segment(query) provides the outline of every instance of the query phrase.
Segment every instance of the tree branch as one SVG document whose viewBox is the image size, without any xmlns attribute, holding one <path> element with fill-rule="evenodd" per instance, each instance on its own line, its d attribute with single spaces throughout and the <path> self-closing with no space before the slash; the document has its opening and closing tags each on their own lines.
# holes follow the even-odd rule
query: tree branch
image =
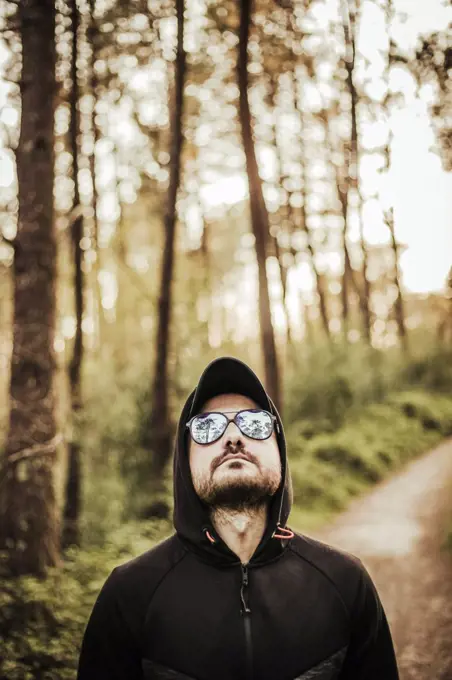
<svg viewBox="0 0 452 680">
<path fill-rule="evenodd" d="M 36 456 L 46 455 L 54 453 L 56 447 L 63 441 L 63 437 L 60 432 L 51 439 L 46 442 L 33 445 L 17 452 L 6 457 L 6 463 L 9 464 L 16 463 L 21 460 L 27 459 Z"/>
<path fill-rule="evenodd" d="M 17 245 L 16 241 L 14 240 L 9 239 L 2 234 L 0 234 L 0 236 L 3 242 L 9 246 L 16 252 L 18 246 Z"/>
<path fill-rule="evenodd" d="M 61 433 L 57 433 L 54 437 L 46 442 L 36 444 L 18 451 L 4 458 L 0 465 L 0 485 L 5 479 L 10 466 L 27 459 L 37 456 L 54 455 L 56 448 L 63 440 L 63 436 Z"/>
<path fill-rule="evenodd" d="M 20 29 L 20 25 L 18 24 L 11 24 L 5 27 L 0 27 L 0 36 L 10 33 L 14 33 Z"/>
</svg>

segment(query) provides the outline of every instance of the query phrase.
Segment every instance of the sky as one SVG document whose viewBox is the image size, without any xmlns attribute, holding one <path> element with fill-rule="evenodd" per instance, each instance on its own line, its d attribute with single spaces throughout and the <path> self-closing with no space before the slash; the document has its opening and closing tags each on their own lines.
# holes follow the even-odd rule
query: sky
<svg viewBox="0 0 452 680">
<path fill-rule="evenodd" d="M 398 115 L 393 123 L 392 185 L 396 234 L 402 243 L 406 243 L 408 247 L 401 260 L 404 285 L 410 290 L 423 293 L 443 289 L 447 274 L 452 265 L 452 173 L 446 173 L 442 168 L 439 157 L 431 150 L 435 140 L 425 103 L 408 98 L 407 105 Z M 398 24 L 393 36 L 400 44 L 410 48 L 414 47 L 419 34 L 428 34 L 446 26 L 452 21 L 452 5 L 441 0 L 394 0 L 394 8 L 397 13 L 405 13 L 407 21 Z"/>
<path fill-rule="evenodd" d="M 419 292 L 442 289 L 448 272 L 452 265 L 452 173 L 447 173 L 442 169 L 439 157 L 428 149 L 433 140 L 427 117 L 421 113 L 416 116 L 414 108 L 401 113 L 394 142 L 392 181 L 393 185 L 395 226 L 398 239 L 409 246 L 401 258 L 404 283 L 407 289 Z"/>
<path fill-rule="evenodd" d="M 428 112 L 428 88 L 424 93 L 424 100 L 420 100 L 407 82 L 405 89 L 406 104 L 392 119 L 393 142 L 392 149 L 392 169 L 386 189 L 393 205 L 396 235 L 399 241 L 408 247 L 401 257 L 401 267 L 404 287 L 409 291 L 420 293 L 443 290 L 448 272 L 452 265 L 452 173 L 444 172 L 439 156 L 432 150 L 435 140 Z M 394 29 L 394 38 L 408 50 L 414 47 L 420 33 L 428 34 L 445 26 L 452 20 L 452 6 L 447 7 L 441 0 L 394 0 L 395 12 L 403 14 Z M 247 196 L 247 184 L 245 176 L 238 173 L 213 184 L 205 186 L 202 193 L 205 203 L 213 205 L 226 201 L 230 203 L 238 202 Z M 370 244 L 388 241 L 388 230 L 369 221 L 365 226 L 365 234 Z M 362 36 L 362 44 L 371 43 L 373 37 L 371 24 L 368 35 Z"/>
<path fill-rule="evenodd" d="M 431 149 L 435 142 L 425 103 L 413 99 L 400 114 L 394 124 L 393 179 L 395 222 L 398 238 L 409 246 L 402 258 L 401 264 L 405 284 L 408 289 L 423 292 L 442 289 L 448 272 L 452 264 L 452 173 L 443 172 L 439 158 Z M 420 33 L 428 33 L 443 28 L 452 20 L 452 7 L 439 0 L 395 0 L 395 10 L 406 13 L 406 22 L 400 25 L 395 36 L 403 44 L 412 47 Z"/>
</svg>

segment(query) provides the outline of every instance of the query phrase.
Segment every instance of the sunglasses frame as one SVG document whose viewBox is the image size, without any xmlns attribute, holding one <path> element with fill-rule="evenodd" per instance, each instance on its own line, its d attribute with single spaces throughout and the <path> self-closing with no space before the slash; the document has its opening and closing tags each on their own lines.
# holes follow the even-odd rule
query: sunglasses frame
<svg viewBox="0 0 452 680">
<path fill-rule="evenodd" d="M 223 412 L 217 411 L 211 411 L 195 415 L 186 423 L 186 427 L 189 431 L 192 439 L 196 444 L 203 446 L 207 446 L 216 442 L 223 436 L 231 422 L 234 422 L 242 434 L 246 437 L 254 441 L 265 441 L 270 438 L 275 430 L 275 424 L 277 427 L 277 419 L 275 415 L 264 409 L 252 409 L 248 408 L 237 411 L 227 411 Z M 194 419 L 202 415 L 209 415 L 213 413 L 223 415 L 228 421 L 224 430 L 217 438 L 210 442 L 200 443 L 195 440 L 192 433 L 191 425 Z M 242 412 L 254 412 L 265 413 L 270 416 L 272 423 L 272 428 L 270 433 L 267 437 L 260 439 L 250 437 L 242 431 L 236 419 Z M 235 413 L 234 419 L 228 418 L 225 414 Z"/>
</svg>

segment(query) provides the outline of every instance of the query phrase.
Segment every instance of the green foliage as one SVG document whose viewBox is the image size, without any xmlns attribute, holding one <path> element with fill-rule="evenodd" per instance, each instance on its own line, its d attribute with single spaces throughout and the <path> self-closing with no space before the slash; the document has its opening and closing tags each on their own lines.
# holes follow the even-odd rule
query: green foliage
<svg viewBox="0 0 452 680">
<path fill-rule="evenodd" d="M 288 430 L 287 439 L 290 458 L 295 502 L 303 507 L 335 509 L 345 507 L 349 497 L 358 493 L 367 486 L 382 479 L 391 471 L 437 442 L 441 437 L 451 432 L 452 400 L 436 394 L 410 392 L 392 395 L 388 398 L 387 403 L 373 404 L 363 408 L 359 414 L 348 420 L 336 432 L 309 437 L 302 437 L 306 429 L 294 427 Z M 407 404 L 411 408 L 407 414 Z"/>
<path fill-rule="evenodd" d="M 171 526 L 162 520 L 138 524 L 130 523 L 111 533 L 103 545 L 89 550 L 69 550 L 61 568 L 49 569 L 46 581 L 30 577 L 9 578 L 5 565 L 5 554 L 0 554 L 0 680 L 74 680 L 83 633 L 94 602 L 107 576 L 115 566 L 151 548 L 155 543 L 171 533 Z"/>
<path fill-rule="evenodd" d="M 326 510 L 338 510 L 344 508 L 350 498 L 364 489 L 366 485 L 361 479 L 348 474 L 341 473 L 336 465 L 308 455 L 304 458 L 291 461 L 291 472 L 294 494 L 294 503 L 296 507 L 304 508 L 312 513 L 321 513 Z"/>
<path fill-rule="evenodd" d="M 301 421 L 297 421 L 285 429 L 286 437 L 293 440 L 300 438 L 309 440 L 318 435 L 336 431 L 331 421 L 325 418 L 325 419 L 317 418 L 319 419 L 309 419 Z"/>
<path fill-rule="evenodd" d="M 145 506 L 151 494 L 155 502 L 152 485 L 153 467 L 153 452 L 143 444 L 151 410 L 149 382 L 141 371 L 130 369 L 117 375 L 105 361 L 104 371 L 97 366 L 92 366 L 93 374 L 88 373 L 86 381 L 86 399 L 81 427 L 82 447 L 84 454 L 84 470 L 86 482 L 84 486 L 84 542 L 100 545 L 106 533 L 118 523 L 140 515 L 140 509 Z M 168 495 L 168 488 L 163 492 Z"/>
<path fill-rule="evenodd" d="M 444 543 L 444 548 L 452 552 L 452 519 L 450 523 L 450 528 L 446 536 Z"/>
<path fill-rule="evenodd" d="M 364 441 L 358 428 L 354 432 L 340 431 L 334 435 L 322 435 L 312 442 L 311 453 L 317 459 L 324 462 L 332 463 L 339 471 L 343 469 L 363 478 L 365 481 L 374 482 L 379 481 L 382 477 L 384 473 L 384 469 L 378 460 L 374 458 L 368 448 L 363 447 Z"/>
<path fill-rule="evenodd" d="M 449 393 L 452 391 L 452 351 L 448 349 L 438 348 L 434 348 L 433 350 L 418 358 L 414 359 L 408 363 L 402 373 L 403 381 L 410 385 L 418 386 L 422 386 L 431 391 L 439 391 Z"/>
<path fill-rule="evenodd" d="M 50 570 L 46 581 L 27 577 L 8 579 L 3 560 L 0 560 L 0 639 L 0 680 L 66 680 L 73 679 L 84 629 L 94 602 L 107 576 L 115 566 L 144 552 L 173 531 L 169 521 L 126 522 L 114 529 L 116 511 L 112 511 L 112 499 L 119 488 L 110 467 L 110 481 L 108 473 L 87 479 L 88 490 L 83 519 L 84 549 L 67 551 L 61 568 Z M 294 492 L 294 517 L 305 509 L 312 516 L 326 515 L 346 507 L 349 500 L 440 439 L 452 423 L 452 400 L 441 395 L 413 391 L 391 394 L 386 402 L 368 405 L 344 419 L 344 424 L 335 431 L 315 435 L 307 424 L 295 423 L 286 431 Z M 98 514 L 103 505 L 109 509 L 110 521 L 99 519 Z M 437 418 L 432 428 L 432 413 Z"/>
<path fill-rule="evenodd" d="M 86 399 L 79 430 L 83 453 L 83 481 L 82 548 L 66 552 L 61 569 L 50 570 L 46 582 L 31 578 L 9 579 L 0 559 L 0 680 L 73 680 L 84 629 L 96 597 L 106 578 L 115 566 L 145 551 L 173 530 L 169 521 L 125 521 L 128 499 L 148 494 L 149 480 L 146 476 L 147 452 L 139 446 L 140 434 L 148 416 L 147 385 L 141 373 L 130 371 L 117 376 L 107 362 L 102 371 L 94 365 L 86 377 Z M 452 431 L 452 399 L 445 394 L 449 368 L 443 352 L 427 353 L 401 363 L 399 354 L 370 352 L 362 347 L 354 347 L 347 356 L 340 347 L 329 351 L 324 347 L 299 362 L 289 381 L 284 419 L 294 492 L 293 526 L 308 526 L 310 518 L 327 517 L 346 507 L 349 501 Z M 204 365 L 200 357 L 198 365 L 190 363 L 191 380 L 200 373 Z M 190 387 L 185 373 L 177 377 L 187 392 Z"/>
<path fill-rule="evenodd" d="M 403 357 L 398 350 L 384 351 L 372 350 L 360 344 L 351 347 L 337 346 L 320 346 L 299 361 L 287 377 L 284 417 L 287 431 L 297 427 L 300 434 L 308 438 L 324 432 L 330 432 L 338 429 L 355 413 L 360 416 L 363 406 L 383 401 L 391 394 L 413 388 L 448 394 L 452 393 L 452 354 L 450 350 L 435 346 L 429 343 L 416 343 L 417 352 L 411 357 Z"/>
<path fill-rule="evenodd" d="M 452 361 L 450 352 L 419 342 L 414 358 L 403 358 L 398 350 L 379 352 L 360 344 L 349 347 L 318 345 L 315 349 L 293 359 L 293 368 L 286 375 L 285 407 L 283 417 L 292 461 L 298 466 L 298 460 L 305 457 L 307 448 L 315 450 L 320 479 L 334 452 L 335 465 L 340 459 L 342 474 L 344 466 L 370 481 L 381 478 L 385 465 L 389 467 L 416 452 L 411 449 L 413 438 L 419 437 L 420 446 L 428 446 L 430 442 L 421 424 L 416 425 L 404 415 L 412 410 L 427 427 L 439 427 L 442 435 L 450 432 L 450 406 L 443 393 L 449 384 Z M 141 444 L 150 413 L 149 379 L 135 363 L 117 374 L 111 361 L 106 358 L 101 365 L 87 362 L 85 382 L 86 401 L 80 426 L 84 465 L 84 498 L 83 533 L 85 545 L 99 545 L 118 523 L 138 516 L 155 490 L 151 488 L 152 453 Z M 182 404 L 182 391 L 185 398 L 205 366 L 205 356 L 201 355 L 184 363 L 184 370 L 177 372 L 177 394 L 173 404 L 173 422 L 177 420 Z M 422 396 L 421 389 L 441 392 L 433 403 L 433 395 Z M 170 494 L 170 469 L 162 493 Z M 370 453 L 368 459 L 359 453 L 364 449 Z"/>
<path fill-rule="evenodd" d="M 399 408 L 406 416 L 420 420 L 424 428 L 428 430 L 435 430 L 446 436 L 452 434 L 452 402 L 450 398 L 440 395 L 433 395 L 423 392 L 405 392 L 391 396 L 390 402 Z"/>
<path fill-rule="evenodd" d="M 138 367 L 134 370 L 117 374 L 114 366 L 106 357 L 103 361 L 93 364 L 87 361 L 86 369 L 82 427 L 84 447 L 92 449 L 93 455 L 102 460 L 106 451 L 115 450 L 128 451 L 133 449 L 138 441 L 140 422 L 143 417 L 144 404 L 147 405 L 145 377 Z"/>
<path fill-rule="evenodd" d="M 299 428 L 301 423 L 314 434 L 323 431 L 327 432 L 338 428 L 343 424 L 348 413 L 357 406 L 381 400 L 392 389 L 396 389 L 400 381 L 401 359 L 398 352 L 382 352 L 369 348 L 365 345 L 359 344 L 351 347 L 340 345 L 318 347 L 301 360 L 288 377 L 288 381 L 285 399 L 284 419 L 290 425 L 296 423 Z"/>
</svg>

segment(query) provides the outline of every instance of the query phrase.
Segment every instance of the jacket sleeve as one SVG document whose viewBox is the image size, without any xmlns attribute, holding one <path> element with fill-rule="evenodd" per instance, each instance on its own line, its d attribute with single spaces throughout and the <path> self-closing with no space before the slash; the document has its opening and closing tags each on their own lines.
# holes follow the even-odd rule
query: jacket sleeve
<svg viewBox="0 0 452 680">
<path fill-rule="evenodd" d="M 120 605 L 117 572 L 115 567 L 104 584 L 96 600 L 85 630 L 79 658 L 77 680 L 142 680 L 141 657 L 137 636 L 133 634 L 125 618 L 123 609 Z"/>
<path fill-rule="evenodd" d="M 363 563 L 359 560 L 361 568 L 361 573 L 356 597 L 351 615 L 351 636 L 349 645 L 342 669 L 338 680 L 399 680 L 397 663 L 392 638 L 387 619 L 381 602 L 373 582 Z"/>
</svg>

